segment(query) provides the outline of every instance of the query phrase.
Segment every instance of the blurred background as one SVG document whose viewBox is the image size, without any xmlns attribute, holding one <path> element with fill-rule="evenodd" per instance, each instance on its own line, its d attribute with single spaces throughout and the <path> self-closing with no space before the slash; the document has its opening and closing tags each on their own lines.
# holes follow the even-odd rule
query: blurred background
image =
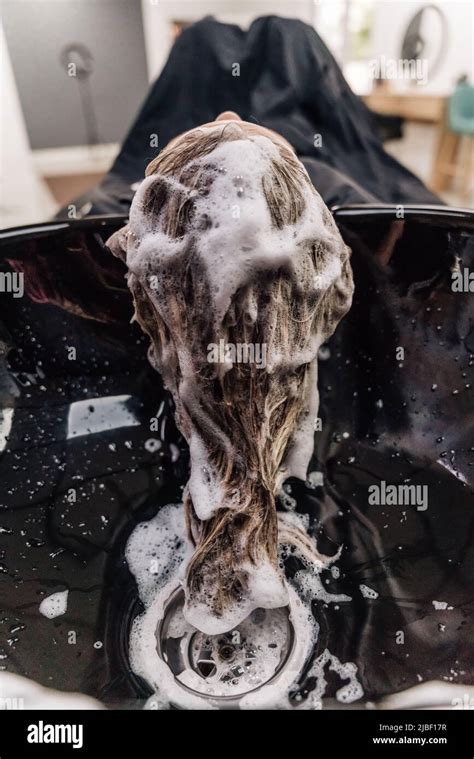
<svg viewBox="0 0 474 759">
<path fill-rule="evenodd" d="M 1 0 L 0 224 L 1 228 L 47 220 L 61 206 L 98 183 L 109 168 L 150 86 L 163 68 L 174 40 L 184 28 L 206 15 L 247 28 L 258 15 L 277 15 L 300 19 L 315 28 L 333 53 L 352 88 L 376 114 L 386 149 L 452 206 L 474 207 L 474 176 L 473 3 L 469 0 L 438 0 L 434 4 L 409 0 Z M 410 66 L 401 67 L 401 61 L 410 61 Z"/>
</svg>

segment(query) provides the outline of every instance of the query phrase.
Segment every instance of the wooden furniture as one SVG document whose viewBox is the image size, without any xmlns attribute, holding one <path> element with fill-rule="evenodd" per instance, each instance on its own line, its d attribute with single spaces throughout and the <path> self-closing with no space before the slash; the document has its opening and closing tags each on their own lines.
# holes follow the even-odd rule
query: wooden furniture
<svg viewBox="0 0 474 759">
<path fill-rule="evenodd" d="M 372 93 L 363 97 L 365 104 L 373 111 L 385 115 L 392 115 L 399 116 L 409 121 L 433 124 L 437 127 L 437 143 L 433 159 L 431 176 L 428 183 L 431 189 L 436 192 L 443 190 L 448 186 L 452 178 L 452 171 L 446 171 L 446 167 L 457 163 L 459 151 L 460 140 L 458 135 L 451 132 L 447 129 L 446 114 L 447 98 L 441 95 L 416 94 L 416 91 L 396 92 L 385 85 L 374 89 Z"/>
<path fill-rule="evenodd" d="M 386 115 L 396 115 L 410 121 L 440 124 L 443 120 L 445 99 L 443 96 L 418 94 L 414 93 L 398 93 L 382 88 L 379 93 L 377 87 L 372 93 L 364 97 L 364 101 L 369 108 L 374 111 Z"/>
</svg>

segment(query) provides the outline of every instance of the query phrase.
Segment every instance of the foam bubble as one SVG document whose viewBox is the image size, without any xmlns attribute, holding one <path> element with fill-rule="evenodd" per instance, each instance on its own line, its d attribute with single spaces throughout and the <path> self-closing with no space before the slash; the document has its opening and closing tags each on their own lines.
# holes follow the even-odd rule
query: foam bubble
<svg viewBox="0 0 474 759">
<path fill-rule="evenodd" d="M 130 213 L 130 231 L 127 247 L 127 263 L 130 273 L 143 282 L 154 276 L 154 286 L 146 291 L 159 313 L 167 301 L 167 293 L 181 283 L 173 281 L 173 268 L 192 243 L 193 255 L 203 264 L 209 295 L 208 311 L 216 339 L 225 337 L 224 319 L 236 293 L 251 285 L 261 273 L 283 269 L 292 272 L 295 281 L 301 281 L 298 273 L 307 267 L 306 252 L 309 243 L 317 244 L 325 252 L 313 282 L 315 296 L 320 297 L 340 276 L 345 246 L 321 198 L 312 185 L 302 164 L 300 189 L 304 198 L 304 208 L 297 222 L 278 229 L 273 223 L 263 189 L 263 181 L 272 169 L 272 161 L 281 160 L 277 147 L 267 136 L 246 136 L 238 126 L 232 126 L 242 138 L 220 143 L 210 154 L 192 161 L 190 165 L 213 171 L 213 178 L 204 194 L 189 188 L 173 177 L 153 174 L 143 181 L 134 198 Z M 300 351 L 293 344 L 288 351 L 275 343 L 266 355 L 266 370 L 270 373 L 281 371 L 288 373 L 304 364 L 311 365 L 304 389 L 304 405 L 280 472 L 278 485 L 291 475 L 305 480 L 307 467 L 313 451 L 313 427 L 319 404 L 316 357 L 324 336 L 311 333 L 309 324 L 307 341 Z M 218 508 L 231 508 L 236 505 L 221 492 L 208 457 L 206 446 L 194 424 L 188 436 L 191 456 L 191 477 L 189 485 L 195 511 L 199 519 L 208 519 Z M 183 236 L 175 239 L 167 235 L 160 226 L 160 218 L 149 214 L 144 203 L 155 182 L 163 182 L 173 191 L 182 193 L 193 201 L 193 216 Z M 200 410 L 200 392 L 194 359 L 185 341 L 175 341 L 181 379 L 179 392 L 204 426 L 216 436 L 224 435 Z M 257 320 L 256 303 L 248 302 L 248 318 Z M 220 440 L 230 455 L 235 453 L 231 440 Z M 149 356 L 156 368 L 160 369 L 152 349 Z"/>
<path fill-rule="evenodd" d="M 254 610 L 259 608 L 272 609 L 288 605 L 289 600 L 287 587 L 281 574 L 269 562 L 252 565 L 248 562 L 242 562 L 241 571 L 249 577 L 248 587 L 242 600 L 232 605 L 222 615 L 217 616 L 210 610 L 205 598 L 205 588 L 203 593 L 204 601 L 192 599 L 187 599 L 185 614 L 188 621 L 198 629 L 210 634 L 215 635 L 235 628 L 239 623 L 247 618 Z"/>
<path fill-rule="evenodd" d="M 184 574 L 185 560 L 189 558 L 192 553 L 192 548 L 185 535 L 185 528 L 184 511 L 181 504 L 168 504 L 161 508 L 155 517 L 149 521 L 140 523 L 131 534 L 127 543 L 125 551 L 125 556 L 130 569 L 136 580 L 140 597 L 145 605 L 151 602 L 157 592 L 171 580 L 175 581 Z"/>
<path fill-rule="evenodd" d="M 69 591 L 67 590 L 56 592 L 44 598 L 40 603 L 39 610 L 41 614 L 49 619 L 53 619 L 66 613 L 67 609 L 68 595 Z"/>
<path fill-rule="evenodd" d="M 363 695 L 363 690 L 357 679 L 357 666 L 351 662 L 343 663 L 326 648 L 322 654 L 315 659 L 307 674 L 307 678 L 314 678 L 316 682 L 314 688 L 311 692 L 305 707 L 317 709 L 322 707 L 321 701 L 326 692 L 327 684 L 325 673 L 326 668 L 336 673 L 342 681 L 346 680 L 350 681 L 336 691 L 336 699 L 342 703 L 348 704 L 360 699 Z"/>
<path fill-rule="evenodd" d="M 365 584 L 361 584 L 360 583 L 359 588 L 363 597 L 369 599 L 373 599 L 373 600 L 377 599 L 379 595 L 378 592 L 371 588 Z"/>
<path fill-rule="evenodd" d="M 345 596 L 329 594 L 315 578 L 340 555 L 329 558 L 319 555 L 313 539 L 308 535 L 309 517 L 294 512 L 280 516 L 280 535 L 286 541 L 292 540 L 296 554 L 306 567 L 295 581 L 284 585 L 285 599 L 270 586 L 264 572 L 255 576 L 268 594 L 268 602 L 276 611 L 251 612 L 225 640 L 233 640 L 236 632 L 245 640 L 252 640 L 252 653 L 243 645 L 237 648 L 237 654 L 230 666 L 213 654 L 215 640 L 222 643 L 221 634 L 199 632 L 209 623 L 208 619 L 197 619 L 198 629 L 179 608 L 168 624 L 167 635 L 182 647 L 184 641 L 196 641 L 211 651 L 209 662 L 216 667 L 206 679 L 188 666 L 177 677 L 157 650 L 157 632 L 172 594 L 184 584 L 185 567 L 192 550 L 184 535 L 184 516 L 182 504 L 169 504 L 161 509 L 152 520 L 139 524 L 130 537 L 126 549 L 126 557 L 146 610 L 134 620 L 130 637 L 130 660 L 133 671 L 145 679 L 155 691 L 145 709 L 166 709 L 172 705 L 188 709 L 215 709 L 224 705 L 219 699 L 233 697 L 240 709 L 284 708 L 319 709 L 327 684 L 323 671 L 328 664 L 345 682 L 335 696 L 343 703 L 349 703 L 363 696 L 355 664 L 341 662 L 327 650 L 314 659 L 307 676 L 315 678 L 316 686 L 307 699 L 290 702 L 290 694 L 297 690 L 300 677 L 314 654 L 319 628 L 311 610 L 312 601 L 317 597 L 329 603 L 351 599 Z M 287 633 L 285 617 L 280 607 L 287 605 L 294 637 L 287 661 L 274 677 Z M 203 608 L 201 612 L 204 618 L 208 611 Z"/>
</svg>

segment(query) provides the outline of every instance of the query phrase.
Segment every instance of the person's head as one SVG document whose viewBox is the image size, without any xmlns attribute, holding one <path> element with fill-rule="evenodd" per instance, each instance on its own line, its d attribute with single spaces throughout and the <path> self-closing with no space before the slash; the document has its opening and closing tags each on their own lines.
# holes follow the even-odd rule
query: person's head
<svg viewBox="0 0 474 759">
<path fill-rule="evenodd" d="M 191 473 L 185 497 L 189 530 L 197 548 L 187 570 L 187 614 L 194 625 L 212 633 L 232 628 L 254 608 L 285 605 L 286 591 L 278 563 L 278 542 L 275 497 L 286 476 L 304 476 L 312 452 L 314 423 L 318 407 L 316 359 L 319 346 L 329 337 L 350 305 L 353 287 L 348 251 L 332 218 L 290 145 L 280 135 L 225 113 L 220 119 L 176 137 L 150 164 L 133 203 L 128 227 L 113 236 L 108 246 L 129 265 L 128 283 L 134 297 L 136 318 L 150 338 L 150 361 L 160 372 L 175 401 L 177 422 L 190 447 Z"/>
<path fill-rule="evenodd" d="M 205 123 L 178 136 L 169 142 L 166 148 L 168 150 L 173 150 L 176 144 L 180 144 L 188 135 L 192 135 L 199 131 L 216 128 L 220 130 L 230 124 L 233 124 L 240 127 L 242 132 L 249 135 L 267 137 L 275 143 L 284 146 L 289 149 L 291 153 L 294 153 L 293 149 L 289 142 L 281 135 L 275 131 L 262 126 L 256 123 L 243 121 L 238 114 L 232 111 L 225 111 L 218 115 L 214 121 Z M 152 169 L 154 162 L 152 160 L 147 170 L 147 174 Z"/>
</svg>

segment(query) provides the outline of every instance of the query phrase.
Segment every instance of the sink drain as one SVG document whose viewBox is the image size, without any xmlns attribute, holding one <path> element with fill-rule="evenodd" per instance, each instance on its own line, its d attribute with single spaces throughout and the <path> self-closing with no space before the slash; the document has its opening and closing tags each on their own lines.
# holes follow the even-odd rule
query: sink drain
<svg viewBox="0 0 474 759">
<path fill-rule="evenodd" d="M 180 587 L 171 594 L 164 606 L 164 614 L 156 630 L 157 654 L 167 665 L 176 681 L 181 687 L 197 696 L 219 701 L 224 708 L 231 708 L 244 696 L 271 683 L 275 684 L 290 662 L 295 645 L 295 633 L 288 607 L 273 609 L 257 609 L 234 629 L 224 634 L 214 635 L 203 633 L 190 625 L 184 618 L 184 592 Z"/>
</svg>

